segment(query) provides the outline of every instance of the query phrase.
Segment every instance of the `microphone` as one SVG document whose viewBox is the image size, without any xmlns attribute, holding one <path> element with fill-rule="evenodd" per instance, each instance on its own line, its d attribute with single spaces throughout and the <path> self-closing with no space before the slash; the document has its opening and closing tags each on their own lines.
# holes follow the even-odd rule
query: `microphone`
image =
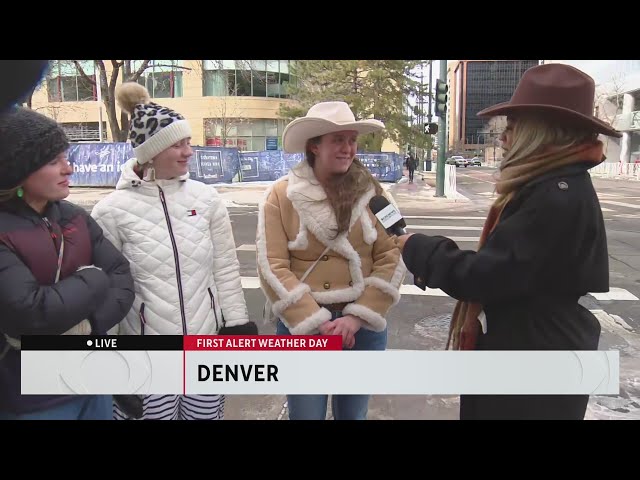
<svg viewBox="0 0 640 480">
<path fill-rule="evenodd" d="M 371 198 L 369 205 L 370 210 L 374 213 L 378 220 L 389 234 L 399 236 L 404 235 L 408 232 L 405 231 L 406 223 L 402 216 L 393 204 L 391 204 L 388 199 L 380 195 L 378 195 Z"/>
</svg>

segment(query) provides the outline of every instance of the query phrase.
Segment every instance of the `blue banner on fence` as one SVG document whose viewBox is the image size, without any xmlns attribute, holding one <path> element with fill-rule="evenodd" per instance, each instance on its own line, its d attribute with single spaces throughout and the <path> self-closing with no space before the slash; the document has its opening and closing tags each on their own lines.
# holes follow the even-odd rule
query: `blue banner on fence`
<svg viewBox="0 0 640 480">
<path fill-rule="evenodd" d="M 190 160 L 190 168 L 191 178 L 207 184 L 222 183 L 231 183 L 239 170 L 239 159 L 237 149 L 233 148 L 211 147 L 192 147 L 194 152 Z"/>
<path fill-rule="evenodd" d="M 245 182 L 260 181 L 271 181 L 276 180 L 287 174 L 289 170 L 303 159 L 304 154 L 287 154 L 282 151 L 276 150 L 277 151 L 243 152 L 239 153 L 241 168 L 241 181 Z"/>
<path fill-rule="evenodd" d="M 256 181 L 259 177 L 259 155 L 240 155 L 240 169 L 241 177 L 242 181 Z"/>
<path fill-rule="evenodd" d="M 115 186 L 119 178 L 122 167 L 127 160 L 133 157 L 133 151 L 130 143 L 78 143 L 72 144 L 68 152 L 68 157 L 73 169 L 73 173 L 70 179 L 71 186 Z"/>
<path fill-rule="evenodd" d="M 280 150 L 272 150 L 257 152 L 239 152 L 236 148 L 206 147 L 193 146 L 194 153 L 190 160 L 190 167 L 191 178 L 208 184 L 223 183 L 230 183 L 237 177 L 241 182 L 274 181 L 287 174 L 289 170 L 305 158 L 303 154 L 287 154 Z M 75 186 L 116 186 L 122 167 L 126 161 L 134 156 L 130 143 L 80 143 L 71 145 L 68 155 L 73 168 L 71 184 Z M 402 177 L 403 158 L 397 153 L 358 153 L 358 157 L 377 179 L 384 182 L 395 182 Z"/>
<path fill-rule="evenodd" d="M 374 177 L 380 181 L 387 182 L 395 182 L 402 178 L 403 159 L 399 154 L 393 153 L 358 153 L 357 156 L 366 168 L 367 167 Z"/>
</svg>

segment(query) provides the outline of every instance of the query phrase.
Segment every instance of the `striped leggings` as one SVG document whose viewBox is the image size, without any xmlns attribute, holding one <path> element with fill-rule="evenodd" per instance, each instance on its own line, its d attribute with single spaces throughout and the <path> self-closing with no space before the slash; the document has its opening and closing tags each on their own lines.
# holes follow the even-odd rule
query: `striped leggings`
<svg viewBox="0 0 640 480">
<path fill-rule="evenodd" d="M 222 420 L 224 416 L 224 407 L 225 399 L 224 395 L 148 395 L 144 397 L 143 406 L 143 416 L 140 420 Z M 116 420 L 130 420 L 114 401 L 113 408 L 113 418 Z"/>
</svg>

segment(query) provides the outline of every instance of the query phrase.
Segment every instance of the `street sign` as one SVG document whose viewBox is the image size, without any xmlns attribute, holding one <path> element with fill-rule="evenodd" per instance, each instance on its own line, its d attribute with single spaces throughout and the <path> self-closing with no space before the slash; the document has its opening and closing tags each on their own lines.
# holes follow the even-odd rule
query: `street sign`
<svg viewBox="0 0 640 480">
<path fill-rule="evenodd" d="M 425 124 L 424 125 L 424 133 L 427 134 L 437 134 L 438 130 L 438 123 L 427 123 Z"/>
</svg>

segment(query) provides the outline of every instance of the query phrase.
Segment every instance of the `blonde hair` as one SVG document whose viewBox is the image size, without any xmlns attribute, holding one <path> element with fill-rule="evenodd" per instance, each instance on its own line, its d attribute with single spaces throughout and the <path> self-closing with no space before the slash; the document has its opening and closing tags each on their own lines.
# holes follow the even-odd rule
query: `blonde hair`
<svg viewBox="0 0 640 480">
<path fill-rule="evenodd" d="M 597 140 L 597 134 L 592 131 L 572 126 L 560 125 L 541 117 L 533 115 L 529 115 L 516 119 L 508 119 L 513 122 L 508 128 L 512 128 L 511 142 L 504 158 L 496 175 L 496 191 L 501 194 L 493 205 L 497 207 L 503 206 L 511 198 L 515 191 L 532 179 L 540 176 L 552 170 L 575 163 L 592 162 L 596 163 L 602 161 L 602 143 Z"/>
<path fill-rule="evenodd" d="M 579 144 L 590 143 L 597 141 L 598 134 L 582 128 L 561 123 L 550 122 L 548 118 L 537 115 L 528 115 L 516 118 L 509 118 L 513 123 L 512 142 L 501 163 L 500 170 L 510 166 L 525 163 L 532 157 L 543 152 L 547 147 L 554 147 L 559 152 L 570 149 Z"/>
<path fill-rule="evenodd" d="M 328 200 L 335 214 L 337 223 L 337 230 L 335 233 L 334 238 L 349 229 L 353 207 L 356 201 L 369 190 L 372 185 L 374 186 L 376 195 L 382 195 L 383 189 L 379 182 L 361 162 L 357 157 L 354 157 L 352 163 L 347 172 L 341 175 L 337 175 L 332 178 L 328 185 L 324 185 Z M 321 136 L 317 136 L 307 141 L 305 157 L 309 165 L 313 168 L 315 164 L 315 155 L 311 150 L 312 145 L 316 145 L 321 142 Z"/>
</svg>

